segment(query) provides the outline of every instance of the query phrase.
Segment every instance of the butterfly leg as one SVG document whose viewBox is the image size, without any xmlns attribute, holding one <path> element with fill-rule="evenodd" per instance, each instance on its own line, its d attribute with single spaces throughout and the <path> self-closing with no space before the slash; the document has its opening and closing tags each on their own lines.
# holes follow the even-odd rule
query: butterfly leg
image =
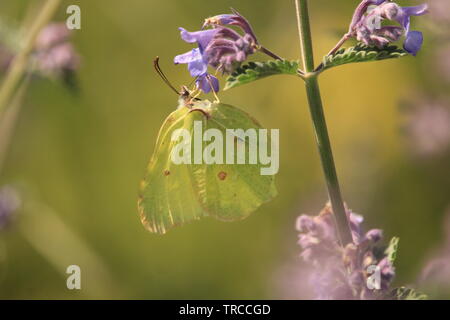
<svg viewBox="0 0 450 320">
<path fill-rule="evenodd" d="M 215 90 L 214 91 L 214 87 L 210 78 L 208 74 L 208 76 L 206 78 L 211 88 L 211 90 L 215 98 L 215 99 L 213 103 L 220 103 L 220 100 Z"/>
</svg>

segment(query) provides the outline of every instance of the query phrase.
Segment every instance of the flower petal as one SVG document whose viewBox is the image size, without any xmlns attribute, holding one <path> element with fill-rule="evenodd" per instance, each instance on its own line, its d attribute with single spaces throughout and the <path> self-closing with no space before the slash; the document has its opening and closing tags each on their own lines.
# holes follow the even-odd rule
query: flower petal
<svg viewBox="0 0 450 320">
<path fill-rule="evenodd" d="M 200 57 L 200 58 L 196 60 L 191 61 L 188 65 L 188 69 L 192 77 L 195 77 L 200 76 L 206 73 L 207 71 L 207 65 L 203 60 L 201 56 Z"/>
<path fill-rule="evenodd" d="M 185 53 L 175 56 L 174 61 L 175 64 L 184 64 L 189 63 L 195 60 L 201 59 L 201 55 L 199 49 L 197 48 Z"/>
<path fill-rule="evenodd" d="M 428 11 L 428 7 L 427 3 L 422 5 L 411 7 L 402 7 L 402 13 L 401 18 L 398 22 L 403 26 L 407 34 L 409 32 L 410 24 L 410 17 L 413 16 L 418 16 L 426 14 Z"/>
<path fill-rule="evenodd" d="M 417 31 L 411 31 L 407 33 L 403 46 L 406 51 L 414 56 L 416 56 L 416 55 L 421 48 L 421 47 L 423 43 L 423 35 L 421 32 Z"/>
<path fill-rule="evenodd" d="M 205 27 L 211 25 L 228 25 L 234 22 L 234 20 L 236 17 L 236 15 L 232 14 L 220 14 L 222 15 L 217 15 L 213 17 L 207 18 L 204 23 L 203 27 Z"/>
<path fill-rule="evenodd" d="M 213 76 L 206 73 L 204 75 L 200 76 L 197 80 L 197 86 L 205 93 L 209 93 L 212 89 L 216 92 L 220 91 L 219 90 L 219 82 L 217 78 Z"/>
<path fill-rule="evenodd" d="M 397 41 L 402 36 L 403 32 L 403 28 L 402 28 L 398 26 L 384 26 L 379 29 L 375 30 L 375 34 L 382 37 L 386 38 L 391 41 Z"/>
<path fill-rule="evenodd" d="M 205 21 L 202 28 L 213 25 L 214 26 L 225 26 L 232 25 L 237 26 L 242 29 L 243 33 L 250 35 L 256 45 L 258 42 L 256 36 L 254 33 L 250 24 L 245 17 L 243 17 L 240 13 L 233 9 L 231 9 L 234 14 L 223 14 L 208 18 Z"/>
<path fill-rule="evenodd" d="M 350 22 L 349 32 L 352 32 L 356 25 L 357 24 L 362 20 L 366 13 L 368 8 L 372 5 L 377 5 L 377 6 L 387 1 L 388 0 L 362 0 L 361 2 L 356 9 L 353 15 L 351 23 Z"/>
<path fill-rule="evenodd" d="M 369 0 L 368 2 L 372 5 L 378 5 L 383 4 L 381 3 L 388 1 L 386 0 Z"/>
<path fill-rule="evenodd" d="M 218 29 L 211 29 L 194 32 L 190 32 L 180 27 L 179 30 L 180 30 L 181 38 L 185 41 L 189 43 L 193 43 L 197 42 L 201 53 L 203 53 L 204 50 L 215 35 L 217 33 Z"/>
<path fill-rule="evenodd" d="M 420 16 L 426 14 L 428 11 L 428 6 L 427 4 L 423 4 L 421 5 L 410 7 L 402 7 L 403 11 L 409 16 L 413 15 L 414 16 Z"/>
</svg>

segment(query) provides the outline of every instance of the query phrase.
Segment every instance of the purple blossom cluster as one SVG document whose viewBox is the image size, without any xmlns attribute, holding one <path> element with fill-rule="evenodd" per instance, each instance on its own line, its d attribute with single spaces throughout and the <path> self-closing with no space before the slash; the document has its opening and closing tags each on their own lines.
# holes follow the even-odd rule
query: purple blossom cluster
<svg viewBox="0 0 450 320">
<path fill-rule="evenodd" d="M 348 33 L 350 37 L 354 37 L 359 41 L 369 46 L 375 46 L 381 49 L 392 42 L 398 41 L 405 34 L 403 46 L 406 51 L 412 55 L 416 55 L 422 46 L 423 40 L 423 34 L 419 31 L 414 31 L 410 30 L 410 24 L 411 16 L 419 16 L 428 12 L 428 4 L 423 4 L 418 6 L 408 7 L 402 7 L 395 3 L 388 0 L 363 0 L 356 9 L 351 22 Z M 383 25 L 382 21 L 390 21 L 395 22 L 399 25 Z"/>
<path fill-rule="evenodd" d="M 219 91 L 219 82 L 216 77 L 208 73 L 208 65 L 223 73 L 231 73 L 252 54 L 259 49 L 258 41 L 248 21 L 236 11 L 234 9 L 232 14 L 224 14 L 211 17 L 206 19 L 203 25 L 202 30 L 194 32 L 190 32 L 180 27 L 181 37 L 185 42 L 197 44 L 197 47 L 186 53 L 176 56 L 174 59 L 175 64 L 188 64 L 188 69 L 192 77 L 196 78 L 197 87 L 207 94 L 210 90 Z M 228 26 L 237 26 L 243 33 L 243 35 L 237 32 Z M 204 29 L 210 27 L 212 29 Z"/>
<path fill-rule="evenodd" d="M 29 68 L 31 72 L 36 72 L 45 76 L 52 77 L 58 77 L 63 75 L 68 72 L 74 72 L 79 66 L 80 62 L 80 58 L 75 49 L 70 41 L 71 31 L 66 27 L 65 23 L 51 23 L 42 29 L 36 40 L 35 46 L 31 61 Z M 6 70 L 13 60 L 16 53 L 10 48 L 4 45 L 0 44 L 0 70 Z"/>
<path fill-rule="evenodd" d="M 298 218 L 296 228 L 299 232 L 299 238 L 298 243 L 302 249 L 301 256 L 305 262 L 312 266 L 310 274 L 310 285 L 314 290 L 316 299 L 331 299 L 335 300 L 350 299 L 380 299 L 387 296 L 390 285 L 395 275 L 395 269 L 386 253 L 377 246 L 382 238 L 382 231 L 378 229 L 373 229 L 365 233 L 362 230 L 363 217 L 347 209 L 346 210 L 352 233 L 352 243 L 348 243 L 344 247 L 340 245 L 336 233 L 333 213 L 331 207 L 328 203 L 318 216 L 302 215 Z M 369 286 L 371 276 L 376 269 L 379 274 L 379 283 Z"/>
<path fill-rule="evenodd" d="M 78 68 L 80 61 L 79 57 L 70 41 L 71 31 L 66 27 L 65 23 L 52 23 L 45 27 L 40 33 L 36 41 L 36 49 L 35 56 L 38 70 L 42 73 L 49 76 L 58 76 L 68 71 L 74 71 Z"/>
</svg>

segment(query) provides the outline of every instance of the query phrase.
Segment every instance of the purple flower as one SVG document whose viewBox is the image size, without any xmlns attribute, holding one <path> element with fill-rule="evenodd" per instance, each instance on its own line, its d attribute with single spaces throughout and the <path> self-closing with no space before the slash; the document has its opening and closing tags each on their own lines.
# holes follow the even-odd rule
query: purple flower
<svg viewBox="0 0 450 320">
<path fill-rule="evenodd" d="M 203 27 L 204 28 L 208 26 L 226 26 L 231 25 L 239 27 L 245 34 L 250 36 L 255 44 L 259 44 L 258 43 L 257 39 L 249 22 L 240 14 L 236 10 L 232 9 L 233 14 L 225 14 L 219 15 L 205 19 Z"/>
<path fill-rule="evenodd" d="M 189 43 L 197 43 L 198 47 L 186 53 L 177 56 L 173 59 L 175 64 L 188 64 L 188 69 L 192 77 L 197 78 L 197 86 L 206 93 L 210 92 L 212 87 L 215 92 L 219 91 L 219 86 L 218 79 L 207 72 L 208 67 L 208 63 L 204 56 L 204 52 L 207 47 L 218 30 L 216 29 L 194 32 L 188 32 L 183 28 L 179 28 L 183 40 Z"/>
<path fill-rule="evenodd" d="M 80 61 L 79 57 L 70 41 L 71 31 L 67 28 L 65 23 L 51 23 L 43 28 L 38 35 L 36 40 L 32 57 L 32 63 L 29 64 L 29 72 L 36 72 L 42 75 L 50 77 L 59 77 L 67 75 L 67 73 L 73 72 L 78 68 Z M 8 69 L 16 53 L 12 48 L 0 44 L 0 70 L 4 71 Z"/>
<path fill-rule="evenodd" d="M 387 0 L 363 0 L 357 7 L 352 18 L 352 20 L 349 29 L 349 33 L 352 33 L 357 25 L 364 17 L 369 7 L 373 5 L 379 5 L 386 1 Z"/>
<path fill-rule="evenodd" d="M 410 24 L 411 16 L 421 16 L 428 12 L 428 5 L 426 4 L 410 7 L 402 7 L 393 2 L 385 0 L 363 0 L 355 11 L 349 30 L 349 35 L 353 37 L 367 45 L 372 45 L 381 48 L 392 42 L 399 40 L 402 35 L 406 35 L 403 45 L 404 49 L 409 53 L 415 56 L 421 48 L 423 41 L 423 36 L 420 31 L 410 31 Z M 381 21 L 388 20 L 397 22 L 399 26 L 382 26 Z M 371 7 L 373 5 L 377 6 L 375 8 Z"/>
<path fill-rule="evenodd" d="M 76 52 L 72 44 L 68 42 L 64 42 L 57 45 L 46 51 L 41 51 L 36 54 L 37 64 L 38 69 L 44 74 L 51 76 L 59 76 L 66 72 L 73 72 L 78 68 L 79 64 L 79 57 Z"/>
<path fill-rule="evenodd" d="M 70 39 L 71 31 L 67 27 L 65 23 L 51 23 L 42 29 L 38 36 L 36 40 L 36 44 L 35 46 L 37 50 L 46 50 L 64 42 L 66 42 Z"/>
<path fill-rule="evenodd" d="M 51 77 L 59 77 L 63 76 L 68 72 L 73 72 L 78 68 L 80 61 L 79 57 L 70 41 L 71 32 L 67 27 L 65 23 L 51 23 L 44 28 L 39 34 L 36 41 L 34 58 L 35 58 L 37 70 L 42 74 Z"/>
<path fill-rule="evenodd" d="M 335 231 L 333 213 L 329 203 L 316 217 L 301 215 L 297 220 L 296 228 L 299 232 L 299 239 L 298 243 L 302 249 L 301 258 L 312 266 L 309 276 L 310 284 L 315 290 L 315 298 L 320 299 L 381 299 L 387 296 L 390 285 L 395 275 L 395 271 L 391 261 L 374 245 L 382 239 L 382 231 L 378 229 L 373 229 L 364 234 L 361 225 L 364 218 L 347 209 L 346 210 L 350 223 L 352 234 L 353 242 L 341 247 L 338 242 Z M 380 278 L 379 289 L 372 289 L 368 287 L 369 268 L 375 268 L 379 270 Z"/>
<path fill-rule="evenodd" d="M 232 73 L 249 55 L 253 53 L 259 48 L 257 40 L 250 25 L 247 20 L 234 10 L 232 14 L 226 14 L 220 15 L 206 19 L 202 29 L 206 27 L 211 27 L 213 28 L 194 32 L 189 32 L 182 28 L 179 28 L 181 32 L 181 38 L 188 43 L 196 43 L 198 47 L 186 53 L 176 56 L 174 60 L 175 64 L 188 64 L 188 69 L 192 77 L 196 78 L 197 87 L 207 93 L 213 89 L 216 93 L 219 89 L 219 84 L 218 79 L 207 72 L 208 65 L 223 73 Z M 240 27 L 244 34 L 242 35 L 227 26 L 231 25 Z"/>
<path fill-rule="evenodd" d="M 399 22 L 405 30 L 406 38 L 404 42 L 404 49 L 411 54 L 415 56 L 420 49 L 422 45 L 423 41 L 423 36 L 421 32 L 417 31 L 410 31 L 410 16 L 420 16 L 426 14 L 428 11 L 428 5 L 424 4 L 412 7 L 401 7 L 393 3 L 390 4 L 386 4 L 386 6 L 390 5 L 392 7 L 391 12 L 391 16 L 386 18 Z"/>
</svg>

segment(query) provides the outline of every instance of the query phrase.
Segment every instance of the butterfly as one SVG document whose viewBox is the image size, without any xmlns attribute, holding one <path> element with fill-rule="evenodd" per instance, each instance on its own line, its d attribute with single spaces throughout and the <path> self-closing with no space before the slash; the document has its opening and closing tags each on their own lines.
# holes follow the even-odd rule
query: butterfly
<svg viewBox="0 0 450 320">
<path fill-rule="evenodd" d="M 241 148 L 241 156 L 250 159 L 250 140 L 235 132 L 245 132 L 249 129 L 257 130 L 262 129 L 259 123 L 245 112 L 231 105 L 194 98 L 185 88 L 179 100 L 179 107 L 167 117 L 159 131 L 154 152 L 148 165 L 145 177 L 141 183 L 138 202 L 138 208 L 142 224 L 151 232 L 163 234 L 171 228 L 205 217 L 213 217 L 222 221 L 235 221 L 245 219 L 262 204 L 274 198 L 277 193 L 273 175 L 261 175 L 262 164 L 237 164 L 239 156 L 237 150 Z M 232 140 L 236 145 L 234 163 L 225 160 L 230 151 L 228 143 L 216 144 L 213 152 L 209 151 L 209 156 L 205 156 L 211 146 L 221 136 L 228 142 Z M 198 126 L 202 126 L 202 132 L 214 132 L 215 140 L 207 141 L 196 136 L 195 131 Z M 195 147 L 202 150 L 201 159 L 195 159 Z M 269 138 L 265 145 L 259 146 L 264 148 L 272 145 Z M 224 161 L 220 161 L 218 154 L 223 154 Z M 208 162 L 208 157 L 217 160 Z"/>
</svg>

